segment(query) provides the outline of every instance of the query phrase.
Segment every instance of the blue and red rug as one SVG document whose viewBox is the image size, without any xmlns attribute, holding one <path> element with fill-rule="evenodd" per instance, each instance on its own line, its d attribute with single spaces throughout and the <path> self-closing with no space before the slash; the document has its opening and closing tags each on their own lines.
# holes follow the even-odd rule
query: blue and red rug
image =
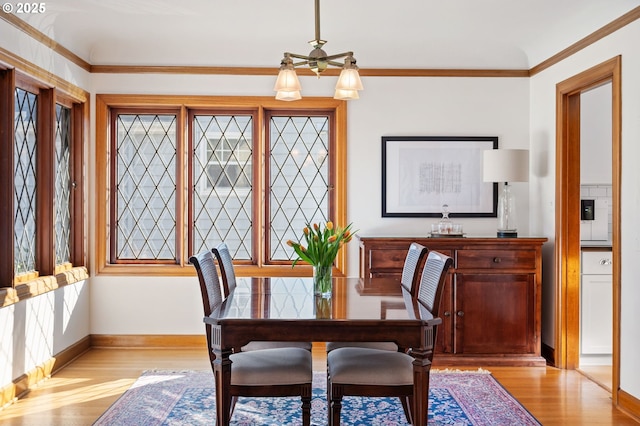
<svg viewBox="0 0 640 426">
<path fill-rule="evenodd" d="M 215 425 L 215 401 L 213 375 L 211 371 L 147 371 L 94 424 L 95 426 L 134 425 Z M 539 422 L 498 383 L 489 372 L 481 371 L 440 371 L 431 373 L 429 400 L 429 425 L 484 425 L 499 426 L 529 425 L 540 426 Z M 231 425 L 301 425 L 301 410 L 299 398 L 239 398 L 231 421 Z M 399 400 L 395 398 L 378 398 L 344 397 L 342 413 L 342 425 L 407 425 Z M 315 373 L 311 414 L 313 425 L 327 425 L 326 383 L 324 373 Z"/>
</svg>

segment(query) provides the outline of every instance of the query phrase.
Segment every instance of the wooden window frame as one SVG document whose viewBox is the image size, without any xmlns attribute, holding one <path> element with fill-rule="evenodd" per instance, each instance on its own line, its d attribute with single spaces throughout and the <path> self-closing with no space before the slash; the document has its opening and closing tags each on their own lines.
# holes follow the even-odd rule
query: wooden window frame
<svg viewBox="0 0 640 426">
<path fill-rule="evenodd" d="M 50 87 L 38 80 L 13 69 L 0 69 L 0 180 L 5 184 L 0 187 L 0 234 L 4 236 L 0 249 L 0 306 L 4 306 L 72 281 L 65 274 L 79 267 L 75 275 L 85 277 L 86 273 L 87 248 L 85 234 L 87 217 L 85 213 L 84 154 L 84 145 L 88 139 L 88 93 L 73 89 L 74 96 L 61 89 Z M 38 95 L 38 106 L 36 120 L 37 137 L 36 164 L 36 207 L 35 214 L 36 230 L 35 253 L 36 260 L 35 271 L 15 276 L 14 244 L 15 226 L 13 218 L 15 206 L 14 197 L 14 148 L 15 92 L 16 86 Z M 55 245 L 55 147 L 56 103 L 71 108 L 71 132 L 70 173 L 73 187 L 70 194 L 71 232 L 70 263 L 56 266 Z M 50 283 L 43 286 L 42 282 Z"/>
<path fill-rule="evenodd" d="M 346 115 L 347 111 L 346 102 L 327 98 L 304 98 L 292 106 L 270 97 L 243 97 L 160 95 L 96 94 L 96 195 L 96 235 L 95 246 L 97 274 L 112 275 L 186 276 L 195 274 L 188 261 L 190 247 L 188 218 L 192 217 L 192 212 L 188 211 L 191 188 L 190 167 L 182 171 L 187 183 L 180 211 L 186 212 L 186 217 L 177 225 L 180 230 L 175 236 L 182 241 L 178 245 L 182 247 L 175 265 L 146 263 L 132 264 L 114 264 L 109 262 L 109 207 L 106 195 L 109 191 L 110 157 L 110 134 L 111 110 L 134 107 L 152 109 L 182 107 L 183 132 L 187 137 L 189 111 L 223 111 L 256 110 L 258 119 L 255 125 L 260 129 L 253 146 L 258 145 L 260 161 L 253 164 L 253 172 L 258 176 L 264 176 L 265 128 L 265 110 L 271 111 L 276 114 L 302 110 L 333 111 L 335 150 L 332 159 L 333 180 L 335 187 L 332 202 L 335 207 L 333 220 L 339 223 L 346 223 Z M 268 264 L 264 258 L 264 231 L 254 232 L 262 240 L 252 242 L 258 244 L 258 250 L 254 249 L 257 258 L 251 265 L 240 262 L 236 267 L 237 276 L 311 275 L 312 266 L 302 265 L 292 268 L 290 264 Z M 251 214 L 257 219 L 253 226 L 257 230 L 265 230 L 267 225 L 263 196 L 265 182 L 253 197 L 261 204 Z M 346 250 L 341 250 L 336 261 L 335 274 L 346 275 Z M 182 164 L 189 165 L 189 160 L 183 158 Z M 190 137 L 186 143 L 190 145 Z"/>
</svg>

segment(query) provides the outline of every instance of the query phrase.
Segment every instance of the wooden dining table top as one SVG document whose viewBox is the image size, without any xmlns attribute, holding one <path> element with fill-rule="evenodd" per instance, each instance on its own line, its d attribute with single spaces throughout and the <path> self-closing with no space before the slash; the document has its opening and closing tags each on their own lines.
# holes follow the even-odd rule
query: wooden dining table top
<svg viewBox="0 0 640 426">
<path fill-rule="evenodd" d="M 217 310 L 203 320 L 209 324 L 223 326 L 221 346 L 225 347 L 243 345 L 252 340 L 307 341 L 373 341 L 396 341 L 404 347 L 422 346 L 423 342 L 417 340 L 418 334 L 409 329 L 438 324 L 440 319 L 434 319 L 427 310 L 422 308 L 400 284 L 399 280 L 392 278 L 373 278 L 369 279 L 333 277 L 333 290 L 330 298 L 314 297 L 312 277 L 249 277 L 238 278 L 237 287 Z M 404 337 L 403 330 L 410 330 Z"/>
</svg>

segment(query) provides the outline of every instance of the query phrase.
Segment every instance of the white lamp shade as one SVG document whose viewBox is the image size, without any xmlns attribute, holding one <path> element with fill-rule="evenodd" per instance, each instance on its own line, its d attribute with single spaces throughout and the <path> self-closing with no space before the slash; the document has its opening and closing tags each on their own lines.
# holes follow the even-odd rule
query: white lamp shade
<svg viewBox="0 0 640 426">
<path fill-rule="evenodd" d="M 343 100 L 352 100 L 359 99 L 359 94 L 357 90 L 350 90 L 336 89 L 334 95 L 334 99 Z"/>
<path fill-rule="evenodd" d="M 529 151 L 522 149 L 495 149 L 493 150 L 485 150 L 483 154 L 483 181 L 488 182 L 527 182 L 529 178 Z"/>
<path fill-rule="evenodd" d="M 297 91 L 278 91 L 276 95 L 276 99 L 278 100 L 287 101 L 291 101 L 298 100 L 302 98 L 299 90 Z"/>
<path fill-rule="evenodd" d="M 281 91 L 288 92 L 293 92 L 301 90 L 301 86 L 298 79 L 297 75 L 294 69 L 285 69 L 280 70 L 274 87 L 274 91 L 281 92 Z"/>
<path fill-rule="evenodd" d="M 341 72 L 338 80 L 336 86 L 336 90 L 363 90 L 363 86 L 357 68 L 343 68 Z"/>
</svg>

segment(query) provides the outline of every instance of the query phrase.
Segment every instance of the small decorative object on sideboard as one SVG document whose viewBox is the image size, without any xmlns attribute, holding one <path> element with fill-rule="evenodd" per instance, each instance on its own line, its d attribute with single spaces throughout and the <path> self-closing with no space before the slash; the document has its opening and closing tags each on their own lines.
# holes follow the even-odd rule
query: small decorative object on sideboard
<svg viewBox="0 0 640 426">
<path fill-rule="evenodd" d="M 442 207 L 442 217 L 439 222 L 431 225 L 431 231 L 430 235 L 433 237 L 463 237 L 463 229 L 462 224 L 453 223 L 449 217 L 449 207 L 446 203 Z"/>
</svg>

